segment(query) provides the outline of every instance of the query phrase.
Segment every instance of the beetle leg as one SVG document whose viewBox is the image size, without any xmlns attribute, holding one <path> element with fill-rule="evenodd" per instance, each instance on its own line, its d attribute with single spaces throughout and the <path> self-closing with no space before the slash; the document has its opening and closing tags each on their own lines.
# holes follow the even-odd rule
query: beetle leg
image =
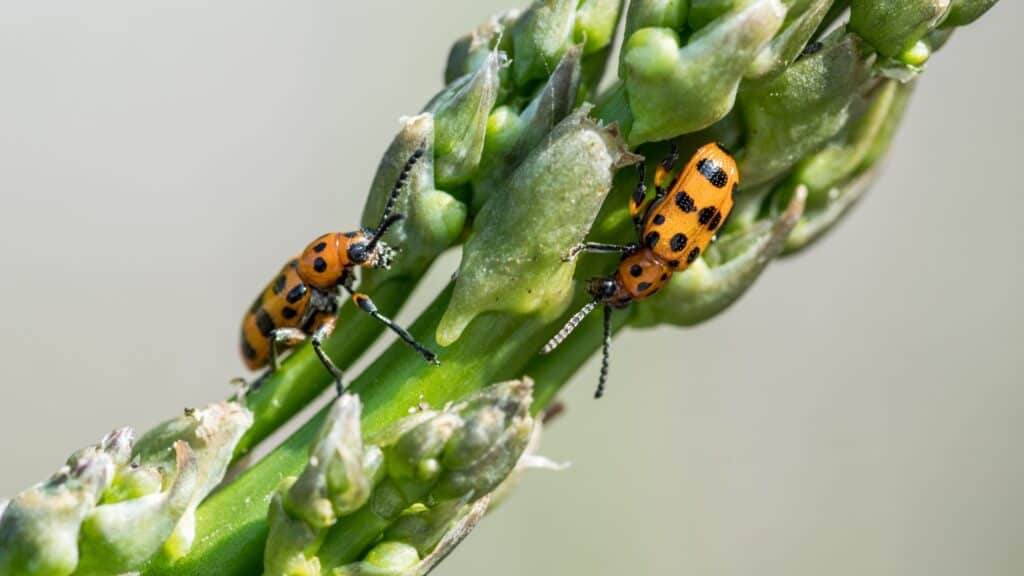
<svg viewBox="0 0 1024 576">
<path fill-rule="evenodd" d="M 344 391 L 343 371 L 337 367 L 323 349 L 323 343 L 333 332 L 336 326 L 336 316 L 333 314 L 323 314 L 311 338 L 311 343 L 314 351 L 322 363 L 335 379 L 336 392 L 340 396 Z"/>
<path fill-rule="evenodd" d="M 631 244 L 621 245 L 601 243 L 586 242 L 577 245 L 570 249 L 569 253 L 561 259 L 565 262 L 571 262 L 580 254 L 585 252 L 596 253 L 616 253 L 627 254 L 635 251 L 638 247 L 635 243 Z"/>
<path fill-rule="evenodd" d="M 430 350 L 415 340 L 415 339 L 407 330 L 379 312 L 370 297 L 365 294 L 357 292 L 351 292 L 353 301 L 359 308 L 380 322 L 389 329 L 394 332 L 408 344 L 423 356 L 426 361 L 432 364 L 436 365 L 440 364 L 435 353 Z"/>
<path fill-rule="evenodd" d="M 678 152 L 676 144 L 673 141 L 670 145 L 670 152 L 668 156 L 658 164 L 655 172 L 654 183 L 659 197 L 664 197 L 666 191 L 663 186 L 666 182 L 667 178 L 671 172 L 674 165 L 678 159 Z"/>
<path fill-rule="evenodd" d="M 637 175 L 638 177 L 637 186 L 633 193 L 630 203 L 630 213 L 635 225 L 638 229 L 643 225 L 640 216 L 642 206 L 646 197 L 647 188 L 645 183 L 646 177 L 646 171 L 644 162 L 640 162 L 637 166 Z"/>
<path fill-rule="evenodd" d="M 279 346 L 293 346 L 302 342 L 306 339 L 306 334 L 300 330 L 295 328 L 279 328 L 272 331 L 270 335 L 270 372 L 275 372 L 279 366 L 278 355 L 279 357 Z"/>
</svg>

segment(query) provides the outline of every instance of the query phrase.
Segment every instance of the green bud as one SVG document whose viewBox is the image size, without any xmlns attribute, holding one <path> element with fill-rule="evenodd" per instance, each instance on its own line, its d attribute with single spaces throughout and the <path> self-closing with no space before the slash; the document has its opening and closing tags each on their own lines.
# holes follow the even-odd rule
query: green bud
<svg viewBox="0 0 1024 576">
<path fill-rule="evenodd" d="M 445 71 L 445 83 L 449 84 L 466 75 L 475 72 L 487 62 L 491 52 L 496 49 L 507 52 L 511 51 L 511 30 L 522 13 L 516 8 L 489 18 L 486 22 L 477 27 L 473 32 L 459 39 L 453 46 L 449 54 Z"/>
<path fill-rule="evenodd" d="M 370 506 L 373 514 L 382 519 L 390 521 L 396 519 L 410 504 L 405 495 L 399 487 L 396 482 L 389 478 L 385 478 L 380 484 L 376 486 L 370 501 Z"/>
<path fill-rule="evenodd" d="M 158 552 L 175 528 L 191 501 L 196 488 L 198 477 L 197 463 L 193 453 L 186 443 L 179 441 L 174 446 L 176 457 L 176 475 L 165 492 L 153 494 L 113 504 L 104 504 L 93 510 L 82 524 L 79 540 L 80 559 L 75 576 L 118 574 L 138 569 Z"/>
<path fill-rule="evenodd" d="M 910 49 L 944 19 L 951 7 L 951 0 L 852 0 L 849 27 L 885 56 L 897 57 Z"/>
<path fill-rule="evenodd" d="M 948 15 L 942 23 L 942 27 L 957 27 L 966 25 L 972 23 L 979 18 L 992 7 L 995 5 L 998 0 L 952 0 L 950 9 Z"/>
<path fill-rule="evenodd" d="M 287 509 L 285 502 L 292 490 L 296 479 L 292 477 L 284 479 L 272 496 L 268 514 L 269 533 L 264 553 L 264 576 L 319 576 L 321 572 L 320 560 L 315 556 L 326 531 L 313 526 L 301 519 L 293 516 Z"/>
<path fill-rule="evenodd" d="M 130 429 L 121 429 L 106 436 L 100 444 L 76 452 L 62 469 L 47 481 L 21 493 L 7 505 L 0 522 L 0 576 L 66 576 L 72 574 L 79 562 L 78 543 L 81 523 L 92 511 L 113 480 L 117 464 L 124 461 L 125 443 L 130 445 L 131 433 Z"/>
<path fill-rule="evenodd" d="M 423 507 L 413 509 L 402 514 L 390 528 L 384 534 L 384 541 L 399 542 L 412 546 L 417 550 L 419 556 L 426 556 L 433 550 L 452 526 L 465 511 L 470 498 L 467 496 L 459 499 L 444 501 L 429 508 Z"/>
<path fill-rule="evenodd" d="M 466 206 L 447 193 L 436 189 L 434 179 L 435 165 L 432 144 L 434 137 L 434 118 L 430 113 L 404 119 L 402 129 L 392 142 L 378 167 L 362 217 L 363 226 L 372 227 L 376 226 L 400 173 L 417 148 L 426 142 L 427 150 L 411 171 L 406 187 L 396 199 L 393 213 L 406 217 L 392 226 L 386 237 L 388 242 L 400 249 L 401 255 L 389 270 L 365 270 L 363 280 L 369 287 L 387 278 L 401 275 L 420 276 L 439 254 L 456 242 L 462 233 L 466 218 Z"/>
<path fill-rule="evenodd" d="M 102 497 L 102 504 L 113 504 L 158 493 L 163 489 L 163 476 L 158 469 L 139 466 L 129 466 L 118 470 L 114 481 Z"/>
<path fill-rule="evenodd" d="M 613 39 L 617 26 L 622 5 L 622 0 L 580 0 L 575 15 L 574 42 L 583 45 L 584 54 L 593 54 L 609 47 Z"/>
<path fill-rule="evenodd" d="M 636 326 L 652 326 L 664 323 L 685 326 L 697 324 L 719 313 L 736 301 L 757 278 L 770 261 L 781 252 L 787 238 L 803 212 L 806 190 L 802 186 L 793 196 L 788 207 L 774 222 L 761 220 L 749 229 L 723 237 L 712 247 L 718 255 L 709 254 L 706 259 L 702 258 L 682 273 L 677 273 L 663 290 L 648 300 L 643 307 L 637 307 L 630 322 Z M 716 265 L 710 266 L 707 260 L 719 260 Z"/>
<path fill-rule="evenodd" d="M 838 31 L 824 41 L 825 46 L 818 52 L 800 59 L 775 78 L 749 87 L 740 95 L 740 104 L 748 129 L 748 137 L 745 148 L 739 156 L 740 169 L 745 187 L 755 187 L 783 174 L 805 155 L 815 150 L 834 137 L 846 126 L 851 114 L 850 108 L 859 87 L 867 77 L 868 70 L 860 49 L 860 43 L 856 36 Z"/>
<path fill-rule="evenodd" d="M 580 0 L 535 0 L 531 6 L 517 21 L 513 31 L 514 58 L 512 64 L 512 70 L 515 83 L 520 86 L 524 86 L 532 80 L 546 77 L 568 50 L 573 40 L 577 6 Z"/>
<path fill-rule="evenodd" d="M 500 70 L 507 63 L 503 52 L 491 51 L 484 65 L 475 72 L 457 79 L 433 99 L 425 111 L 434 114 L 434 144 L 435 178 L 441 187 L 451 187 L 466 183 L 473 175 L 480 161 L 485 139 L 488 117 L 496 102 L 500 85 Z"/>
<path fill-rule="evenodd" d="M 489 450 L 502 434 L 505 428 L 504 413 L 497 406 L 487 406 L 480 409 L 465 421 L 464 425 L 457 431 L 449 443 L 444 454 L 443 463 L 446 468 L 460 467 L 476 460 Z"/>
<path fill-rule="evenodd" d="M 525 379 L 492 385 L 469 396 L 453 408 L 465 422 L 449 441 L 442 461 L 444 472 L 432 494 L 436 499 L 445 500 L 470 496 L 479 497 L 492 491 L 509 475 L 526 448 L 533 428 L 533 420 L 528 409 L 532 404 L 532 381 Z"/>
<path fill-rule="evenodd" d="M 455 414 L 443 412 L 436 413 L 429 419 L 408 431 L 392 446 L 385 448 L 385 457 L 389 475 L 397 480 L 409 480 L 419 483 L 431 481 L 435 478 L 439 468 L 436 461 L 442 453 L 447 442 L 462 424 L 462 420 Z"/>
<path fill-rule="evenodd" d="M 381 542 L 371 549 L 363 561 L 336 568 L 333 572 L 334 576 L 408 576 L 417 573 L 416 569 L 420 559 L 415 547 L 398 542 Z"/>
<path fill-rule="evenodd" d="M 316 528 L 325 528 L 334 524 L 338 516 L 349 514 L 363 505 L 369 498 L 373 473 L 364 469 L 364 454 L 360 422 L 361 404 L 356 396 L 346 393 L 332 405 L 318 438 L 312 446 L 308 465 L 289 491 L 284 502 L 289 514 Z"/>
<path fill-rule="evenodd" d="M 746 73 L 746 78 L 761 79 L 774 77 L 791 65 L 801 54 L 829 11 L 834 0 L 811 0 L 805 10 L 793 19 L 788 18 L 783 30 L 760 52 Z M 788 16 L 792 17 L 795 11 L 791 9 Z"/>
<path fill-rule="evenodd" d="M 104 437 L 99 444 L 80 449 L 71 455 L 66 463 L 67 468 L 74 469 L 91 461 L 102 461 L 109 469 L 109 473 L 112 478 L 118 468 L 126 465 L 131 457 L 132 444 L 134 440 L 134 431 L 129 428 L 122 428 L 112 432 Z"/>
<path fill-rule="evenodd" d="M 601 127 L 588 119 L 589 107 L 585 106 L 558 124 L 549 137 L 536 147 L 510 177 L 503 194 L 493 196 L 483 207 L 476 220 L 475 232 L 465 246 L 451 302 L 437 329 L 436 339 L 443 347 L 452 344 L 476 316 L 488 311 L 557 316 L 571 298 L 574 264 L 562 262 L 562 258 L 573 245 L 583 241 L 612 185 L 612 177 L 618 168 L 635 162 L 637 157 L 629 153 L 613 127 Z"/>
<path fill-rule="evenodd" d="M 676 31 L 666 28 L 647 28 L 636 31 L 628 40 L 623 50 L 625 80 L 633 121 L 629 142 L 634 145 L 649 141 L 662 140 L 705 128 L 725 116 L 733 106 L 739 84 L 745 71 L 778 31 L 785 17 L 785 9 L 779 0 L 749 0 L 694 34 L 686 46 L 680 46 L 680 39 Z"/>
<path fill-rule="evenodd" d="M 476 213 L 494 193 L 504 189 L 511 173 L 556 125 L 571 113 L 579 91 L 581 75 L 580 60 L 582 52 L 579 46 L 572 46 L 550 76 L 546 85 L 519 115 L 509 107 L 500 107 L 493 112 L 489 121 L 487 139 L 478 177 L 474 182 L 473 209 Z"/>
<path fill-rule="evenodd" d="M 908 65 L 919 67 L 924 65 L 931 55 L 931 48 L 925 40 L 919 40 L 909 49 L 900 55 L 900 59 Z"/>
<path fill-rule="evenodd" d="M 195 454 L 198 467 L 198 478 L 193 496 L 175 531 L 165 544 L 165 552 L 172 560 L 184 556 L 191 547 L 194 537 L 195 510 L 205 497 L 220 484 L 232 459 L 235 447 L 246 430 L 253 424 L 253 414 L 239 404 L 232 402 L 215 403 L 201 410 L 189 410 L 181 417 L 158 425 L 139 440 L 135 448 L 135 455 L 143 465 L 156 467 L 166 471 L 174 469 L 177 457 L 173 445 L 180 440 L 186 442 Z"/>
</svg>

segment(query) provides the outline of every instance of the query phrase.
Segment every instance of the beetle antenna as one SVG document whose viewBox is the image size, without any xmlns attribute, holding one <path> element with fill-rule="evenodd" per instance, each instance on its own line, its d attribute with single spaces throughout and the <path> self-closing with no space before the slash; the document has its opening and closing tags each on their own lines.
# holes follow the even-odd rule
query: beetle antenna
<svg viewBox="0 0 1024 576">
<path fill-rule="evenodd" d="M 599 303 L 599 300 L 593 300 L 587 304 L 573 316 L 569 319 L 560 331 L 545 344 L 541 351 L 541 354 L 547 354 L 551 352 L 561 344 L 576 328 L 583 320 L 588 315 L 594 310 Z"/>
<path fill-rule="evenodd" d="M 606 304 L 604 310 L 604 334 L 602 350 L 602 361 L 598 386 L 595 392 L 595 399 L 599 399 L 603 396 L 608 377 L 610 358 L 611 334 L 611 327 L 612 307 Z"/>
<path fill-rule="evenodd" d="M 396 221 L 392 219 L 391 213 L 399 195 L 406 184 L 412 169 L 419 160 L 426 152 L 427 143 L 424 139 L 406 162 L 400 174 L 395 183 L 382 213 L 380 221 L 372 236 L 374 241 L 385 233 L 390 226 Z"/>
<path fill-rule="evenodd" d="M 371 237 L 366 249 L 368 253 L 372 253 L 375 248 L 379 244 L 381 239 L 388 229 L 395 223 L 403 219 L 405 215 L 399 214 L 394 214 L 383 220 L 378 228 Z"/>
</svg>

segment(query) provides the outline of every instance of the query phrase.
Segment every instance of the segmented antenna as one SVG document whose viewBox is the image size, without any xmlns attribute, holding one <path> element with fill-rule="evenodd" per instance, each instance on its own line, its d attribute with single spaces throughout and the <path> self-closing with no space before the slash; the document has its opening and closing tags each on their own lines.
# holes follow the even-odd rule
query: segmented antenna
<svg viewBox="0 0 1024 576">
<path fill-rule="evenodd" d="M 594 310 L 600 301 L 594 300 L 587 304 L 571 318 L 567 322 L 559 332 L 547 342 L 541 351 L 541 354 L 548 354 L 560 345 L 575 329 L 580 324 L 584 318 Z"/>
<path fill-rule="evenodd" d="M 384 234 L 393 224 L 405 218 L 404 215 L 396 214 L 391 216 L 382 222 L 371 238 L 366 248 L 367 252 L 372 254 L 374 250 L 379 243 Z"/>
<path fill-rule="evenodd" d="M 610 305 L 605 305 L 604 312 L 604 335 L 602 351 L 602 363 L 600 373 L 598 386 L 595 393 L 595 399 L 599 399 L 603 396 L 609 371 L 611 336 L 611 323 L 612 309 Z"/>
<path fill-rule="evenodd" d="M 406 162 L 400 174 L 395 183 L 382 213 L 380 222 L 373 234 L 374 240 L 382 235 L 394 221 L 389 221 L 391 216 L 391 212 L 398 197 L 406 183 L 413 167 L 426 152 L 427 143 L 424 139 Z"/>
</svg>

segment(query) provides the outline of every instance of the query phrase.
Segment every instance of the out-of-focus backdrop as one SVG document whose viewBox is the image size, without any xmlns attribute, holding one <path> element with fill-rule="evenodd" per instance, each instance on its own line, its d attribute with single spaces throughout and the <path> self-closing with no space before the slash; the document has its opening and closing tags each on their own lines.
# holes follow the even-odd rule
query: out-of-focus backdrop
<svg viewBox="0 0 1024 576">
<path fill-rule="evenodd" d="M 626 333 L 614 345 L 610 393 L 600 403 L 590 399 L 597 373 L 592 362 L 564 394 L 570 411 L 549 430 L 544 452 L 574 465 L 566 473 L 532 473 L 513 499 L 492 515 L 440 571 L 445 574 L 943 575 L 1024 573 L 1024 416 L 1024 276 L 1021 183 L 1024 94 L 1019 33 L 1024 5 L 1008 0 L 954 38 L 929 64 L 880 184 L 833 234 L 801 256 L 773 265 L 749 294 L 720 318 L 694 329 Z M 72 450 L 123 424 L 144 429 L 182 409 L 226 397 L 230 378 L 243 374 L 236 350 L 236 331 L 244 308 L 285 259 L 319 233 L 355 226 L 369 180 L 402 115 L 416 113 L 438 87 L 449 43 L 511 0 L 333 2 L 193 1 L 156 3 L 123 1 L 0 3 L 0 303 L 0 493 L 9 496 L 50 474 Z M 447 279 L 455 261 L 448 258 L 400 317 L 408 320 Z"/>
</svg>

